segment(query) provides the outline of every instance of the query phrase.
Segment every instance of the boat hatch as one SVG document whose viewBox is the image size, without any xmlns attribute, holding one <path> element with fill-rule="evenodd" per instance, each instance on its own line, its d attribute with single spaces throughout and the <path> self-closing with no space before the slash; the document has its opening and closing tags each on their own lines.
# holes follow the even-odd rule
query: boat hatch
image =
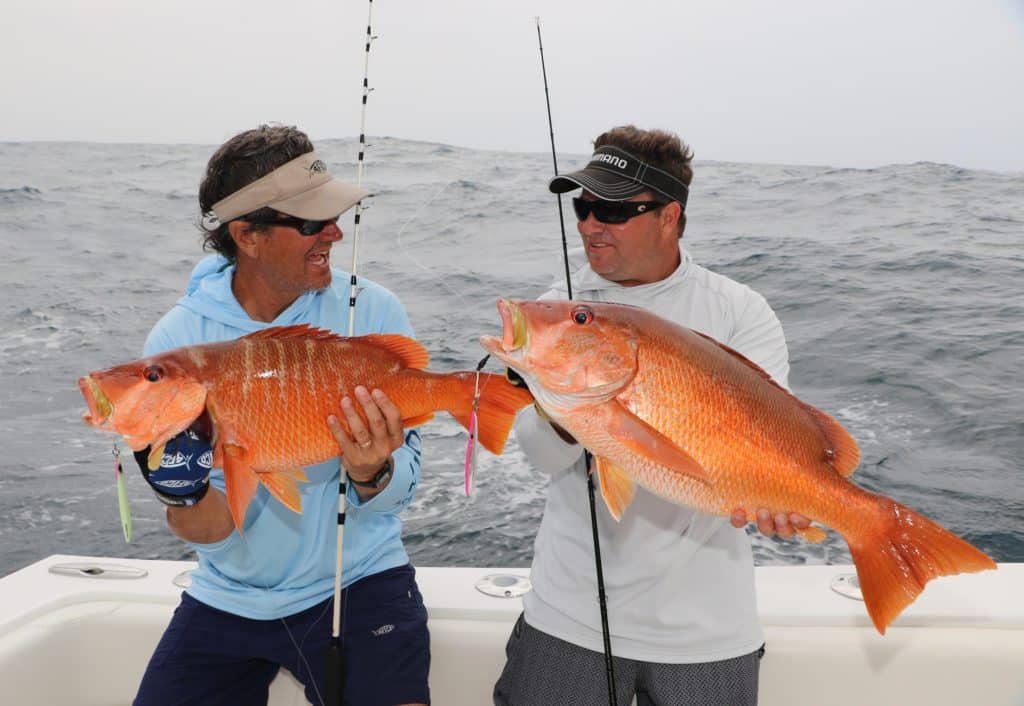
<svg viewBox="0 0 1024 706">
<path fill-rule="evenodd" d="M 97 579 L 140 579 L 148 576 L 148 571 L 141 568 L 126 565 L 83 562 L 67 562 L 54 564 L 49 567 L 49 572 L 58 575 Z"/>
</svg>

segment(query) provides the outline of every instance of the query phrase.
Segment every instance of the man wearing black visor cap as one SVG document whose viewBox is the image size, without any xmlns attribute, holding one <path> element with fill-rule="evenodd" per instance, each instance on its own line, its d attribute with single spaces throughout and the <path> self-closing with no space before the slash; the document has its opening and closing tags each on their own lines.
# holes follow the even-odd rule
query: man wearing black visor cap
<svg viewBox="0 0 1024 706">
<path fill-rule="evenodd" d="M 678 177 L 652 164 L 645 162 L 626 151 L 611 145 L 596 148 L 588 165 L 583 169 L 567 175 L 556 176 L 551 182 L 549 188 L 554 193 L 564 193 L 582 187 L 603 198 L 612 201 L 621 201 L 649 190 L 667 201 L 678 201 L 685 211 L 689 188 L 686 180 L 692 179 L 692 171 L 688 169 Z"/>
<path fill-rule="evenodd" d="M 743 511 L 734 512 L 732 522 L 669 503 L 640 488 L 620 523 L 598 502 L 597 516 L 618 704 L 658 705 L 751 706 L 757 703 L 759 661 L 765 644 L 756 609 L 752 552 Z M 623 126 L 599 135 L 590 161 L 583 169 L 554 177 L 548 186 L 554 194 L 583 189 L 573 202 L 583 249 L 569 259 L 574 299 L 639 305 L 666 319 L 701 332 L 733 348 L 765 369 L 779 385 L 787 386 L 788 351 L 780 322 L 763 297 L 748 287 L 696 264 L 682 246 L 692 168 L 692 152 L 674 133 Z M 588 705 L 608 702 L 601 624 L 582 447 L 532 407 L 520 413 L 515 428 L 518 441 L 532 464 L 550 474 L 547 502 L 535 543 L 531 577 L 533 588 L 524 598 L 524 611 L 508 642 L 506 666 L 493 692 L 496 706 Z M 755 520 L 762 534 L 789 537 L 810 522 L 797 514 L 772 516 L 762 509 Z M 566 299 L 569 293 L 561 275 L 540 299 Z"/>
</svg>

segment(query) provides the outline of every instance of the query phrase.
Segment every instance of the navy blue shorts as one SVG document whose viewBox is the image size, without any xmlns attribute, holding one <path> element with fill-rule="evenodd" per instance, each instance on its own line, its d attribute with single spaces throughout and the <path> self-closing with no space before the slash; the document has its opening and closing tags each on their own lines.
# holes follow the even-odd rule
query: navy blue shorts
<svg viewBox="0 0 1024 706">
<path fill-rule="evenodd" d="M 330 646 L 333 598 L 282 620 L 252 620 L 214 609 L 184 594 L 146 669 L 133 706 L 250 706 L 267 703 L 269 685 L 283 665 L 305 686 L 306 698 L 315 706 L 324 704 L 327 651 Z M 409 564 L 361 579 L 345 590 L 342 640 L 345 664 L 345 704 L 353 706 L 391 706 L 408 703 L 429 703 L 428 677 L 430 658 L 426 610 L 416 583 L 414 569 Z"/>
</svg>

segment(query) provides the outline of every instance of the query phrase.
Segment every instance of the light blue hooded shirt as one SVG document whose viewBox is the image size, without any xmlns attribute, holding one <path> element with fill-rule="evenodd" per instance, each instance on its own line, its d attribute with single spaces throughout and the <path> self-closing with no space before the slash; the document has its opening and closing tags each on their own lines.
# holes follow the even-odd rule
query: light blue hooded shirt
<svg viewBox="0 0 1024 706">
<path fill-rule="evenodd" d="M 199 562 L 187 592 L 208 606 L 253 619 L 275 619 L 297 613 L 333 595 L 337 540 L 339 462 L 336 458 L 304 469 L 310 482 L 299 484 L 303 511 L 300 515 L 288 509 L 260 485 L 246 515 L 242 535 L 236 531 L 222 541 L 210 544 L 192 544 Z M 268 327 L 306 323 L 347 336 L 350 273 L 335 269 L 330 287 L 301 295 L 270 324 L 252 320 L 235 298 L 231 286 L 235 268 L 219 255 L 204 258 L 194 269 L 185 295 L 152 329 L 143 348 L 147 356 L 181 346 L 230 340 Z M 406 430 L 404 445 L 394 452 L 394 476 L 383 491 L 364 503 L 349 483 L 344 536 L 343 585 L 409 562 L 401 540 L 401 522 L 398 515 L 413 499 L 420 471 L 420 440 L 416 431 Z M 402 304 L 389 290 L 360 276 L 357 291 L 354 335 L 385 333 L 414 334 Z M 210 483 L 224 491 L 223 471 L 214 468 Z"/>
</svg>

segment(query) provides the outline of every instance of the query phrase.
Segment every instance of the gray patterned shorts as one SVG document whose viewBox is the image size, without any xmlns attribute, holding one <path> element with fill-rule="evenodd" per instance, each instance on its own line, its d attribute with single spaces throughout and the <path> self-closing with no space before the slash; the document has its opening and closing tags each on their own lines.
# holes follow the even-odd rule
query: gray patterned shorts
<svg viewBox="0 0 1024 706">
<path fill-rule="evenodd" d="M 507 662 L 494 690 L 494 706 L 602 706 L 609 703 L 607 678 L 604 655 L 572 644 L 528 626 L 521 614 L 506 646 Z M 663 664 L 613 657 L 616 688 L 616 706 L 629 706 L 635 697 L 638 706 L 756 706 L 760 660 L 764 652 L 764 646 L 750 654 L 714 662 L 690 664 Z"/>
</svg>

